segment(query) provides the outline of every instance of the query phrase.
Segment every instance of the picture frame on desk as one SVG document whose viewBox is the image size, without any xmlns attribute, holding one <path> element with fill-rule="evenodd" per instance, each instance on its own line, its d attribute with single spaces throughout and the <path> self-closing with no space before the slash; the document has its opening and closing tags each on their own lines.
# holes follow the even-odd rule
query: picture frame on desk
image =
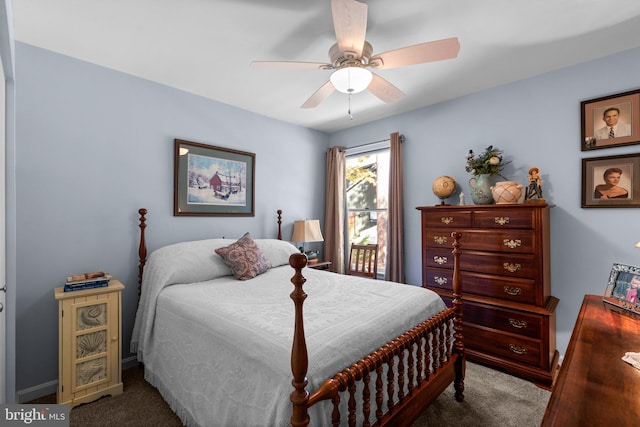
<svg viewBox="0 0 640 427">
<path fill-rule="evenodd" d="M 587 151 L 629 145 L 640 144 L 640 89 L 587 100 L 581 102 L 581 151 Z M 609 133 L 611 125 L 615 128 L 617 133 L 610 138 Z"/>
<path fill-rule="evenodd" d="M 255 170 L 255 154 L 247 152 L 177 139 L 174 139 L 174 216 L 254 216 Z"/>
<path fill-rule="evenodd" d="M 640 153 L 633 154 L 588 158 L 582 158 L 582 183 L 581 208 L 640 207 Z"/>
<path fill-rule="evenodd" d="M 618 263 L 614 263 L 611 271 L 606 289 L 603 297 L 603 301 L 612 305 L 616 306 L 634 313 L 640 313 L 640 268 Z"/>
</svg>

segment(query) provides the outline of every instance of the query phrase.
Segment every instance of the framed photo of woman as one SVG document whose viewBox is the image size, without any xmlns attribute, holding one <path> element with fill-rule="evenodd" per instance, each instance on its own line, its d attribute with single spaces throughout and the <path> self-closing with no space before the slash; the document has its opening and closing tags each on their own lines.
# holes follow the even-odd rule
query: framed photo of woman
<svg viewBox="0 0 640 427">
<path fill-rule="evenodd" d="M 581 150 L 586 151 L 640 143 L 640 90 L 637 90 L 589 100 L 581 101 Z"/>
<path fill-rule="evenodd" d="M 630 207 L 640 207 L 640 154 L 631 154 L 629 155 L 622 155 L 582 159 L 582 195 L 581 208 Z"/>
</svg>

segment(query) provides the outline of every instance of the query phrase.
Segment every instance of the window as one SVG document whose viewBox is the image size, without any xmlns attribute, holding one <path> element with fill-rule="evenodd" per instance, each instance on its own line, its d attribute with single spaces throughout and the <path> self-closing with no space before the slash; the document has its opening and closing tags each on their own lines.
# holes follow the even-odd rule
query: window
<svg viewBox="0 0 640 427">
<path fill-rule="evenodd" d="M 389 177 L 390 150 L 386 148 L 376 151 L 347 155 L 346 160 L 346 216 L 348 224 L 348 229 L 346 235 L 346 247 L 349 248 L 353 244 L 378 244 L 379 248 L 378 257 L 378 275 L 384 278 L 386 262 L 387 240 Z"/>
</svg>

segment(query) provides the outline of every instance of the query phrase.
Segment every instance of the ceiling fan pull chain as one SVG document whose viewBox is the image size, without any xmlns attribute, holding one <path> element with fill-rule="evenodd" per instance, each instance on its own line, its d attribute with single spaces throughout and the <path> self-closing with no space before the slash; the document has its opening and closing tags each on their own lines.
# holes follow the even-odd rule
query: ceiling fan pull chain
<svg viewBox="0 0 640 427">
<path fill-rule="evenodd" d="M 349 93 L 348 96 L 348 115 L 350 120 L 353 120 L 353 115 L 351 113 L 351 93 Z"/>
</svg>

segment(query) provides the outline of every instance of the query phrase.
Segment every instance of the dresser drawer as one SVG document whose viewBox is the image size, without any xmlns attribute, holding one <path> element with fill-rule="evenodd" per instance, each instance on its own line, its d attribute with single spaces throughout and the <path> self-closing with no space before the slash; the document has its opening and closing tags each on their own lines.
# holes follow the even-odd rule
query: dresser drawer
<svg viewBox="0 0 640 427">
<path fill-rule="evenodd" d="M 474 304 L 466 301 L 463 305 L 463 320 L 478 325 L 532 338 L 540 339 L 543 326 L 543 318 L 534 314 L 511 310 L 502 309 L 494 307 L 489 308 Z"/>
<path fill-rule="evenodd" d="M 460 266 L 462 270 L 471 271 L 480 273 L 495 274 L 507 277 L 534 279 L 537 273 L 535 266 L 536 256 L 529 254 L 507 254 L 493 253 L 467 252 L 460 257 Z"/>
<path fill-rule="evenodd" d="M 429 249 L 424 252 L 425 258 L 422 263 L 428 267 L 432 267 L 449 269 L 453 270 L 453 255 L 450 249 Z"/>
<path fill-rule="evenodd" d="M 453 276 L 453 271 L 451 270 L 431 268 L 427 268 L 425 271 L 425 276 L 423 279 L 423 287 L 437 288 L 449 290 L 452 290 Z M 463 287 L 464 290 L 464 284 Z"/>
<path fill-rule="evenodd" d="M 425 243 L 428 247 L 452 249 L 453 238 L 451 236 L 451 231 L 459 231 L 462 236 L 460 240 L 461 246 L 463 250 L 477 250 L 503 252 L 524 253 L 535 253 L 535 243 L 534 232 L 531 230 L 522 230 L 514 229 L 502 231 L 469 230 L 443 229 L 431 228 L 426 230 L 426 241 Z"/>
<path fill-rule="evenodd" d="M 463 295 L 467 293 L 471 294 L 496 298 L 503 300 L 528 304 L 536 304 L 536 295 L 538 291 L 536 288 L 536 281 L 529 279 L 513 279 L 495 276 L 489 276 L 480 274 L 466 273 L 462 273 L 462 291 Z"/>
<path fill-rule="evenodd" d="M 506 254 L 486 252 L 467 252 L 463 251 L 460 257 L 460 267 L 462 271 L 469 271 L 503 276 L 517 278 L 534 279 L 536 274 L 535 264 L 536 256 L 529 254 Z M 425 251 L 425 257 L 424 262 L 427 267 L 431 267 L 453 269 L 453 255 L 449 249 L 432 249 L 430 248 Z"/>
<path fill-rule="evenodd" d="M 505 358 L 533 366 L 542 367 L 542 341 L 522 336 L 480 327 L 471 323 L 463 322 L 463 333 L 466 347 L 481 352 Z"/>
<path fill-rule="evenodd" d="M 435 227 L 447 227 L 452 228 L 471 227 L 472 222 L 471 217 L 471 211 L 456 211 L 444 210 L 440 212 L 436 211 L 426 212 L 423 216 L 423 226 L 428 228 Z M 450 236 L 450 231 L 448 235 Z"/>
<path fill-rule="evenodd" d="M 528 209 L 509 209 L 505 210 L 476 210 L 474 213 L 474 227 L 479 228 L 487 228 L 510 229 L 515 228 L 532 229 L 534 224 L 533 211 Z"/>
<path fill-rule="evenodd" d="M 509 301 L 528 304 L 536 304 L 536 289 L 535 281 L 528 279 L 513 279 L 477 274 L 462 272 L 462 292 L 463 296 L 469 294 L 489 297 Z M 428 287 L 452 290 L 452 283 L 453 271 L 441 268 L 430 268 L 425 268 L 425 276 L 423 280 L 423 286 Z"/>
</svg>

